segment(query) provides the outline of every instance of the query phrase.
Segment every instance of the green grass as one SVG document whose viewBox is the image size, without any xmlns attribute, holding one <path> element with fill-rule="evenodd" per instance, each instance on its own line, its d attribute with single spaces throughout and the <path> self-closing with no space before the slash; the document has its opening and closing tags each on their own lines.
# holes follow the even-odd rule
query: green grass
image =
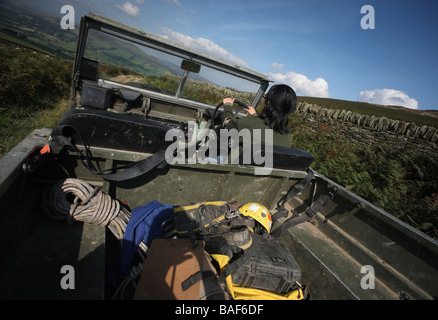
<svg viewBox="0 0 438 320">
<path fill-rule="evenodd" d="M 52 55 L 52 52 L 47 51 L 38 46 L 29 43 L 15 37 L 11 35 L 4 32 L 0 31 L 0 39 L 5 40 L 10 42 L 15 43 L 23 47 L 26 47 L 30 49 L 37 50 L 37 51 L 51 55 Z"/>
<path fill-rule="evenodd" d="M 47 101 L 47 106 L 44 108 L 34 108 L 30 107 L 24 108 L 18 108 L 4 109 L 0 111 L 0 158 L 8 152 L 22 140 L 31 132 L 35 129 L 42 128 L 52 128 L 56 126 L 62 114 L 68 109 L 69 103 L 67 100 L 61 99 L 63 100 Z"/>
<path fill-rule="evenodd" d="M 67 110 L 67 103 L 65 99 L 69 93 L 71 74 L 71 62 L 34 51 L 35 50 L 0 40 L 0 55 L 5 63 L 0 64 L 0 156 L 4 155 L 35 128 L 48 127 L 54 127 L 63 111 Z"/>
</svg>

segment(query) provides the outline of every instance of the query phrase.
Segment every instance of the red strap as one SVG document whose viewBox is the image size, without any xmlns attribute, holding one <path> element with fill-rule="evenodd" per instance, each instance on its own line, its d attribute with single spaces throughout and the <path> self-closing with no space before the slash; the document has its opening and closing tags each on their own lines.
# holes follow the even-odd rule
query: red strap
<svg viewBox="0 0 438 320">
<path fill-rule="evenodd" d="M 40 154 L 49 153 L 50 153 L 50 148 L 49 144 L 47 144 L 40 150 Z"/>
</svg>

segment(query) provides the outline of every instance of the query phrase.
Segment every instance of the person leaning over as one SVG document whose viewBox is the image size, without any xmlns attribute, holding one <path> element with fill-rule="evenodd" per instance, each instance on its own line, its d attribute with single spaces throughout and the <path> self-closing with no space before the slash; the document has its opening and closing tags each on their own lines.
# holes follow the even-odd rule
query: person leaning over
<svg viewBox="0 0 438 320">
<path fill-rule="evenodd" d="M 233 120 L 233 113 L 232 106 L 234 103 L 234 98 L 223 98 L 224 110 L 221 117 L 226 129 L 230 129 L 234 128 L 238 130 L 246 128 L 251 131 L 255 129 L 260 129 L 264 130 L 269 129 L 273 129 L 273 145 L 277 146 L 290 148 L 292 143 L 292 137 L 288 125 L 288 116 L 296 109 L 297 99 L 295 92 L 292 88 L 286 85 L 281 84 L 272 86 L 265 96 L 262 105 L 262 111 L 258 116 L 254 108 L 250 106 L 246 110 L 250 116 L 248 116 Z M 262 132 L 262 143 L 264 143 L 265 134 Z"/>
</svg>

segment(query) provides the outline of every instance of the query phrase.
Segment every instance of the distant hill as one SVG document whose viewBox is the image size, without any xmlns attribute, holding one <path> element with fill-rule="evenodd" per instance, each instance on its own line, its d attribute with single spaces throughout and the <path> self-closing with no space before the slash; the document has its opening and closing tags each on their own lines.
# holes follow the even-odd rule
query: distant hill
<svg viewBox="0 0 438 320">
<path fill-rule="evenodd" d="M 60 28 L 60 18 L 50 15 L 19 1 L 0 1 L 0 34 L 1 38 L 14 42 L 14 38 L 19 40 L 19 44 L 26 45 L 32 48 L 38 48 L 43 52 L 58 56 L 69 60 L 73 60 L 76 49 L 77 38 L 78 34 L 78 29 L 66 31 Z"/>
<path fill-rule="evenodd" d="M 298 101 L 305 102 L 311 104 L 315 104 L 319 106 L 333 109 L 348 110 L 364 115 L 373 115 L 379 117 L 385 117 L 390 119 L 399 120 L 407 122 L 413 122 L 420 126 L 422 125 L 426 125 L 438 128 L 438 111 L 434 110 L 416 110 L 398 106 L 388 106 L 372 104 L 364 102 L 351 101 L 335 99 L 310 97 L 300 96 L 302 97 L 298 97 Z"/>
<path fill-rule="evenodd" d="M 73 60 L 76 51 L 79 29 L 79 24 L 74 30 L 63 30 L 60 26 L 60 18 L 41 11 L 24 2 L 3 0 L 0 4 L 0 38 L 17 43 L 42 52 L 69 60 Z M 100 63 L 119 67 L 126 67 L 139 74 L 146 75 L 162 76 L 168 73 L 180 76 L 184 74 L 179 65 L 171 63 L 158 51 L 149 54 L 136 45 L 99 32 L 92 32 L 87 47 L 87 57 L 99 60 Z M 190 78 L 200 81 L 208 81 L 199 75 L 191 74 Z"/>
</svg>

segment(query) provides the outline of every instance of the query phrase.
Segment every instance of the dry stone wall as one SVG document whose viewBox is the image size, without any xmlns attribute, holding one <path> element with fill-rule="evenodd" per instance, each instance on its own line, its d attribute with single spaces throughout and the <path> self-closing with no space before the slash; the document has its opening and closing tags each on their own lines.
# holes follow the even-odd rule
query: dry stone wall
<svg viewBox="0 0 438 320">
<path fill-rule="evenodd" d="M 343 110 L 325 108 L 314 104 L 310 104 L 300 101 L 297 105 L 297 111 L 299 115 L 308 119 L 311 126 L 323 123 L 337 129 L 337 131 L 342 137 L 363 145 L 371 146 L 386 143 L 395 144 L 396 147 L 404 148 L 407 144 L 415 145 L 419 150 L 434 152 L 438 157 L 438 129 L 430 126 L 418 126 L 414 123 L 397 120 L 389 119 L 385 117 L 379 117 L 357 114 L 359 113 Z"/>
</svg>

